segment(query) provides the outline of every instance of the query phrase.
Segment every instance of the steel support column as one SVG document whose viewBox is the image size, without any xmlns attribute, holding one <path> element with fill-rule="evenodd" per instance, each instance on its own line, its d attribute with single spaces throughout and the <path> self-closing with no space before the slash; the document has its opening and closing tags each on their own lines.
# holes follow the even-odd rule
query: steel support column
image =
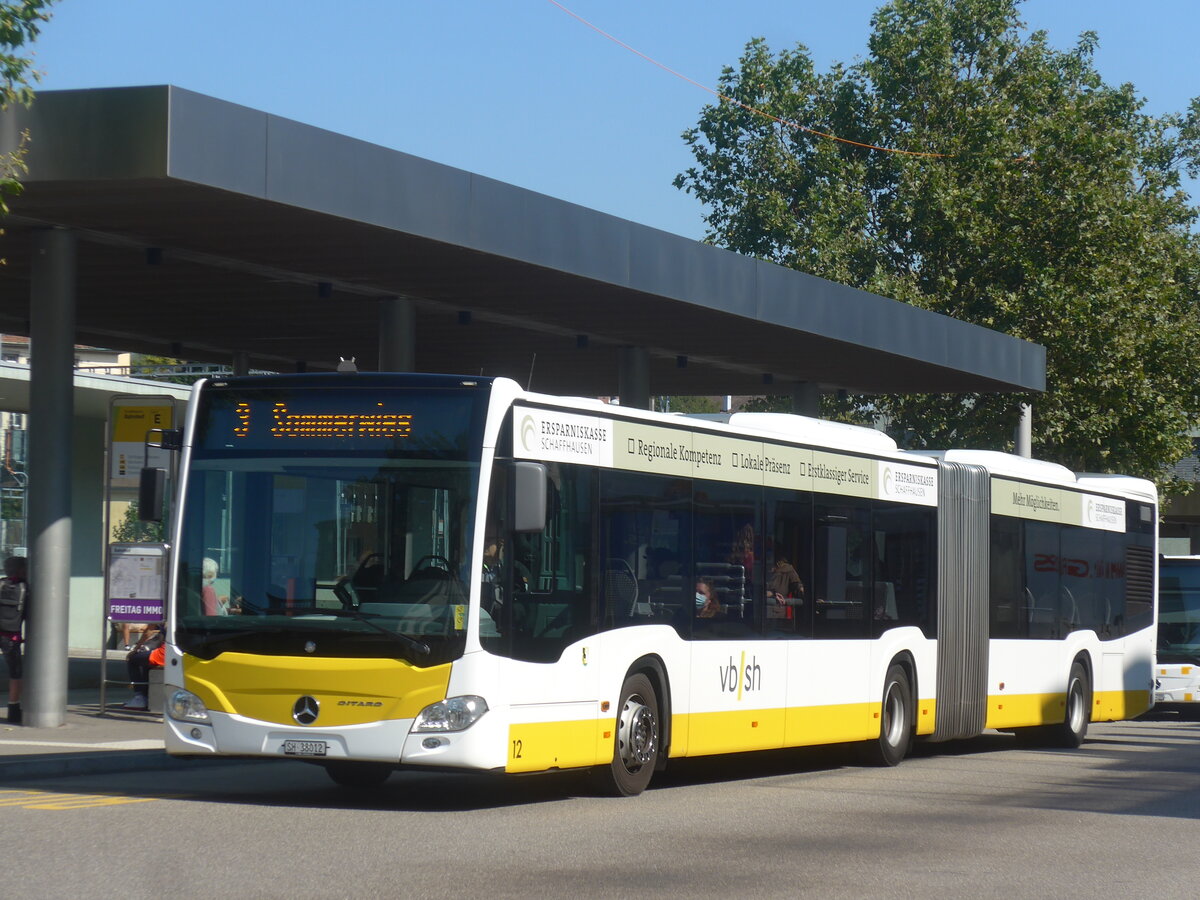
<svg viewBox="0 0 1200 900">
<path fill-rule="evenodd" d="M 790 392 L 791 400 L 791 412 L 795 414 L 818 418 L 820 414 L 820 392 L 817 384 L 810 382 L 798 382 L 792 384 Z"/>
<path fill-rule="evenodd" d="M 25 723 L 34 727 L 56 727 L 64 724 L 67 699 L 69 600 L 71 561 L 71 491 L 75 306 L 76 300 L 76 237 L 62 228 L 35 233 L 31 271 L 30 330 L 29 515 L 29 575 L 32 597 L 26 629 Z"/>
<path fill-rule="evenodd" d="M 250 357 L 248 351 L 234 350 L 232 356 L 232 369 L 233 375 L 238 376 L 249 375 L 249 367 Z"/>
<path fill-rule="evenodd" d="M 1014 441 L 1016 455 L 1028 458 L 1032 458 L 1032 405 L 1024 403 L 1020 405 L 1021 417 L 1017 426 Z"/>
<path fill-rule="evenodd" d="M 415 309 L 413 301 L 406 297 L 392 297 L 379 300 L 379 325 L 378 370 L 384 372 L 415 372 Z"/>
<path fill-rule="evenodd" d="M 650 409 L 649 358 L 647 350 L 640 347 L 621 347 L 619 353 L 618 370 L 618 395 L 622 406 L 644 409 Z"/>
</svg>

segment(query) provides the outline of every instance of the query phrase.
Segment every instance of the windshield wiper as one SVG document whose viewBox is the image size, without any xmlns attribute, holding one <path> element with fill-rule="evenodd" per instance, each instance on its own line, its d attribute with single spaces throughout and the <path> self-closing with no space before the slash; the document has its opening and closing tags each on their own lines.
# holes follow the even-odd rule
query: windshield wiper
<svg viewBox="0 0 1200 900">
<path fill-rule="evenodd" d="M 235 630 L 210 632 L 206 637 L 198 639 L 198 648 L 206 649 L 215 644 L 244 637 L 266 634 L 282 634 L 286 631 L 282 627 L 273 626 L 253 629 L 246 628 Z"/>
<path fill-rule="evenodd" d="M 397 641 L 422 656 L 429 656 L 432 650 L 426 642 L 410 637 L 402 633 L 390 630 L 370 620 L 381 616 L 378 614 L 361 612 L 357 610 L 342 608 L 332 608 L 304 607 L 301 611 L 349 618 L 361 622 L 377 632 Z"/>
<path fill-rule="evenodd" d="M 381 616 L 378 614 L 361 612 L 357 610 L 342 608 L 329 608 L 313 606 L 295 606 L 279 609 L 258 606 L 243 598 L 241 604 L 243 609 L 266 615 L 278 615 L 295 616 L 299 614 L 314 614 L 348 618 L 361 622 L 373 630 L 399 643 L 420 656 L 429 656 L 432 651 L 427 643 L 398 632 L 392 631 L 370 620 Z M 242 630 L 211 639 L 220 640 L 228 637 L 259 633 L 282 633 L 286 630 L 281 628 Z"/>
</svg>

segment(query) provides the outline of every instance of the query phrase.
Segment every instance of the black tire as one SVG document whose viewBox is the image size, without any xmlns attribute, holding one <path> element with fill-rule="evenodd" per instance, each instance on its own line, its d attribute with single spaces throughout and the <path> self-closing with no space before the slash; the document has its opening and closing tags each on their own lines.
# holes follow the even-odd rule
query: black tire
<svg viewBox="0 0 1200 900">
<path fill-rule="evenodd" d="M 1086 736 L 1091 713 L 1092 689 L 1086 667 L 1078 660 L 1072 664 L 1067 686 L 1065 718 L 1063 722 L 1049 728 L 1048 733 L 1049 743 L 1053 746 L 1068 748 L 1077 748 L 1082 744 Z"/>
<path fill-rule="evenodd" d="M 1012 729 L 1019 745 L 1026 748 L 1041 748 L 1052 747 L 1073 749 L 1079 747 L 1084 741 L 1090 719 L 1092 693 L 1086 667 L 1076 660 L 1072 665 L 1068 679 L 1064 719 L 1061 723 Z"/>
<path fill-rule="evenodd" d="M 394 770 L 394 766 L 385 763 L 338 761 L 323 764 L 325 769 L 330 778 L 340 786 L 354 788 L 368 788 L 380 786 L 388 779 Z"/>
<path fill-rule="evenodd" d="M 641 793 L 648 785 L 654 772 L 660 751 L 661 737 L 657 696 L 649 678 L 640 673 L 629 676 L 623 684 L 617 709 L 613 758 L 610 764 L 595 769 L 598 786 L 603 793 L 613 796 L 634 796 Z"/>
<path fill-rule="evenodd" d="M 865 757 L 868 764 L 879 766 L 896 766 L 904 759 L 911 747 L 914 723 L 914 704 L 912 690 L 906 670 L 897 663 L 889 667 L 883 687 L 880 720 L 880 736 L 865 746 Z"/>
</svg>

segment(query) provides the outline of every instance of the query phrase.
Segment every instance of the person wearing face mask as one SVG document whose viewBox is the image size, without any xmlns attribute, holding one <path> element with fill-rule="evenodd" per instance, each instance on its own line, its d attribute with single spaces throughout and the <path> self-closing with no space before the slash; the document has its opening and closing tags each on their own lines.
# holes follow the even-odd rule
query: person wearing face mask
<svg viewBox="0 0 1200 900">
<path fill-rule="evenodd" d="M 700 578 L 696 580 L 695 591 L 696 616 L 700 618 L 713 618 L 720 614 L 721 610 L 712 580 L 708 578 Z"/>
</svg>

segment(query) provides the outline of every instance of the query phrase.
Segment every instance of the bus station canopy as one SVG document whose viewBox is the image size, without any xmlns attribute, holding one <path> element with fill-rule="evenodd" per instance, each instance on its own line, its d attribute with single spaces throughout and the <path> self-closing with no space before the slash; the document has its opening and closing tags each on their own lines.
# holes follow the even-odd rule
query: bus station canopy
<svg viewBox="0 0 1200 900">
<path fill-rule="evenodd" d="M 31 109 L 10 110 L 0 121 L 1 146 L 10 150 L 29 135 L 24 194 L 11 200 L 0 267 L 0 331 L 29 334 L 32 235 L 50 227 L 76 234 L 76 342 L 225 364 L 235 353 L 254 370 L 333 369 L 340 357 L 355 357 L 363 370 L 378 365 L 381 300 L 411 298 L 417 371 L 510 376 L 538 391 L 596 396 L 616 394 L 622 347 L 644 349 L 652 394 L 781 394 L 791 382 L 866 393 L 1040 391 L 1045 387 L 1045 353 L 1039 345 L 406 154 L 178 88 L 156 86 L 42 92 Z"/>
</svg>

